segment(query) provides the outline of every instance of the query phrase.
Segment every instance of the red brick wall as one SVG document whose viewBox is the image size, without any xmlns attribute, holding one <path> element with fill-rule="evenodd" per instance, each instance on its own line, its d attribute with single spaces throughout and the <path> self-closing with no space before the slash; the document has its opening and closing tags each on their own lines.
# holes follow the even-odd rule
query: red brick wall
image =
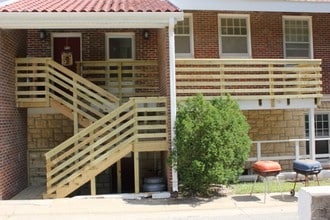
<svg viewBox="0 0 330 220">
<path fill-rule="evenodd" d="M 283 41 L 282 18 L 282 14 L 276 13 L 251 13 L 250 16 L 251 38 L 252 56 L 254 58 L 283 58 L 284 54 L 283 53 Z"/>
<path fill-rule="evenodd" d="M 195 58 L 219 58 L 219 50 L 218 27 L 218 12 L 202 12 L 194 12 L 193 15 L 194 47 Z"/>
<path fill-rule="evenodd" d="M 322 69 L 323 93 L 326 94 L 330 94 L 330 75 L 329 77 L 330 69 L 330 25 L 329 27 L 330 19 L 330 14 L 323 15 L 321 14 L 313 14 L 312 17 L 313 38 L 314 54 L 314 58 L 321 59 L 322 59 Z"/>
<path fill-rule="evenodd" d="M 0 49 L 2 56 L 0 56 L 0 139 L 0 199 L 9 199 L 27 186 L 27 119 L 26 110 L 16 108 L 15 93 L 15 74 L 14 70 L 16 57 L 24 57 L 26 48 L 25 35 L 25 31 L 8 31 L 0 30 Z"/>
</svg>

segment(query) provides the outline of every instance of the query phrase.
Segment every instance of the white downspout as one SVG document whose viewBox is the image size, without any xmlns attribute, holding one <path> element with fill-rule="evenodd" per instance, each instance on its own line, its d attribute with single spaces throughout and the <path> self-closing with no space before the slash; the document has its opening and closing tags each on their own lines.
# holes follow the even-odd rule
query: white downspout
<svg viewBox="0 0 330 220">
<path fill-rule="evenodd" d="M 310 159 L 314 160 L 316 159 L 315 142 L 315 128 L 314 123 L 315 119 L 314 112 L 314 108 L 310 108 L 309 111 L 309 145 L 310 155 Z"/>
<path fill-rule="evenodd" d="M 175 21 L 174 23 L 174 18 L 170 18 L 169 23 L 168 33 L 169 41 L 169 60 L 170 82 L 170 106 L 171 116 L 171 145 L 172 151 L 174 147 L 175 127 L 176 113 L 177 109 L 176 96 L 176 82 L 175 61 L 175 42 L 174 29 Z M 172 191 L 174 192 L 178 192 L 178 176 L 177 172 L 173 167 L 172 170 Z"/>
</svg>

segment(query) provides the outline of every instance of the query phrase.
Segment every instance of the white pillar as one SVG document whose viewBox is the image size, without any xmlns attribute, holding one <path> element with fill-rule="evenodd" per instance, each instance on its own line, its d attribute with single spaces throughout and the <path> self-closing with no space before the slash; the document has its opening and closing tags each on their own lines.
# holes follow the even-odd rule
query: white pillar
<svg viewBox="0 0 330 220">
<path fill-rule="evenodd" d="M 171 141 L 172 145 L 171 147 L 173 150 L 174 146 L 175 128 L 176 113 L 177 109 L 176 96 L 176 82 L 175 61 L 175 44 L 174 29 L 175 21 L 174 23 L 174 18 L 170 18 L 169 23 L 168 33 L 169 41 L 169 60 L 170 82 L 170 102 L 171 110 Z M 173 167 L 172 169 L 172 191 L 177 193 L 178 189 L 178 175 L 175 169 Z"/>
<path fill-rule="evenodd" d="M 315 152 L 315 131 L 314 120 L 315 122 L 314 115 L 315 115 L 314 108 L 310 108 L 309 111 L 309 145 L 310 155 L 310 159 L 314 160 L 316 159 Z"/>
</svg>

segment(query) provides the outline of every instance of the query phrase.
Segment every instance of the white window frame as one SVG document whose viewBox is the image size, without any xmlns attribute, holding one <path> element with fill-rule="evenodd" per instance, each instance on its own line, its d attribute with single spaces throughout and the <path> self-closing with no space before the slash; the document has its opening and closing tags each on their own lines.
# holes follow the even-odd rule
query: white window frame
<svg viewBox="0 0 330 220">
<path fill-rule="evenodd" d="M 330 112 L 322 111 L 317 111 L 319 112 L 315 112 L 314 117 L 315 122 L 314 120 L 315 133 L 315 137 L 316 139 L 321 138 L 330 138 Z M 328 115 L 328 134 L 329 132 L 328 136 L 320 135 L 317 134 L 317 127 L 316 129 L 315 125 L 317 122 L 317 115 Z M 306 138 L 309 138 L 310 134 L 309 127 L 309 120 L 307 120 L 308 126 L 306 126 L 306 120 L 304 117 L 305 129 L 305 134 Z M 326 154 L 330 154 L 330 140 L 327 140 L 328 144 L 328 153 Z M 317 157 L 317 159 L 321 159 L 326 158 L 321 156 L 322 157 Z M 309 136 L 306 135 L 306 131 L 308 130 Z M 316 140 L 316 146 L 315 146 L 317 149 L 317 144 L 318 140 Z M 309 117 L 308 113 L 305 117 Z M 307 152 L 307 147 L 306 150 Z M 310 147 L 309 150 L 310 152 Z M 308 144 L 308 141 L 307 142 Z"/>
<path fill-rule="evenodd" d="M 251 38 L 250 17 L 250 15 L 248 14 L 218 14 L 218 24 L 219 44 L 219 51 L 220 57 L 231 58 L 250 58 L 252 57 Z M 223 53 L 222 50 L 222 40 L 221 23 L 221 19 L 224 18 L 233 18 L 246 19 L 246 24 L 247 32 L 246 36 L 247 44 L 247 53 Z"/>
<path fill-rule="evenodd" d="M 106 48 L 105 46 L 106 54 L 106 59 L 109 60 L 117 60 L 114 58 L 110 59 L 109 46 L 109 38 L 131 38 L 132 42 L 132 58 L 130 59 L 119 59 L 122 60 L 135 60 L 135 33 L 133 32 L 119 32 L 117 33 L 106 33 L 105 37 L 106 39 Z"/>
<path fill-rule="evenodd" d="M 304 58 L 300 57 L 298 58 L 307 59 L 313 59 L 314 56 L 313 51 L 313 36 L 312 21 L 312 17 L 310 16 L 284 16 L 282 17 L 283 41 L 284 57 L 287 58 L 295 58 L 293 57 L 289 57 L 287 56 L 286 43 L 285 23 L 286 20 L 303 20 L 308 22 L 309 34 L 309 57 Z"/>
<path fill-rule="evenodd" d="M 188 18 L 189 20 L 189 33 L 190 53 L 177 53 L 176 51 L 176 57 L 181 58 L 193 58 L 194 56 L 194 41 L 193 32 L 193 15 L 190 13 L 186 13 L 185 15 L 184 13 L 184 18 Z M 185 34 L 180 34 L 182 36 L 189 36 Z M 176 36 L 180 36 L 179 34 L 175 34 Z"/>
</svg>

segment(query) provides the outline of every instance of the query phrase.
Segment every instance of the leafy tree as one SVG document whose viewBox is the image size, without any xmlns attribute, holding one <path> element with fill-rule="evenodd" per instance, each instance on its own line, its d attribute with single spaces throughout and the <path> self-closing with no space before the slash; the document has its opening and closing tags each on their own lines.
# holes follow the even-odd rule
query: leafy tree
<svg viewBox="0 0 330 220">
<path fill-rule="evenodd" d="M 237 181 L 238 177 L 243 171 L 245 161 L 247 160 L 251 145 L 251 141 L 248 135 L 249 126 L 245 117 L 240 110 L 238 104 L 229 97 L 225 97 L 214 99 L 210 101 L 205 100 L 202 95 L 198 95 L 179 105 L 176 122 L 175 139 L 175 148 L 171 154 L 170 161 L 178 172 L 179 180 L 182 185 L 182 190 L 185 194 L 194 196 L 197 195 L 207 195 L 210 193 L 209 189 L 212 184 L 226 184 Z"/>
</svg>

